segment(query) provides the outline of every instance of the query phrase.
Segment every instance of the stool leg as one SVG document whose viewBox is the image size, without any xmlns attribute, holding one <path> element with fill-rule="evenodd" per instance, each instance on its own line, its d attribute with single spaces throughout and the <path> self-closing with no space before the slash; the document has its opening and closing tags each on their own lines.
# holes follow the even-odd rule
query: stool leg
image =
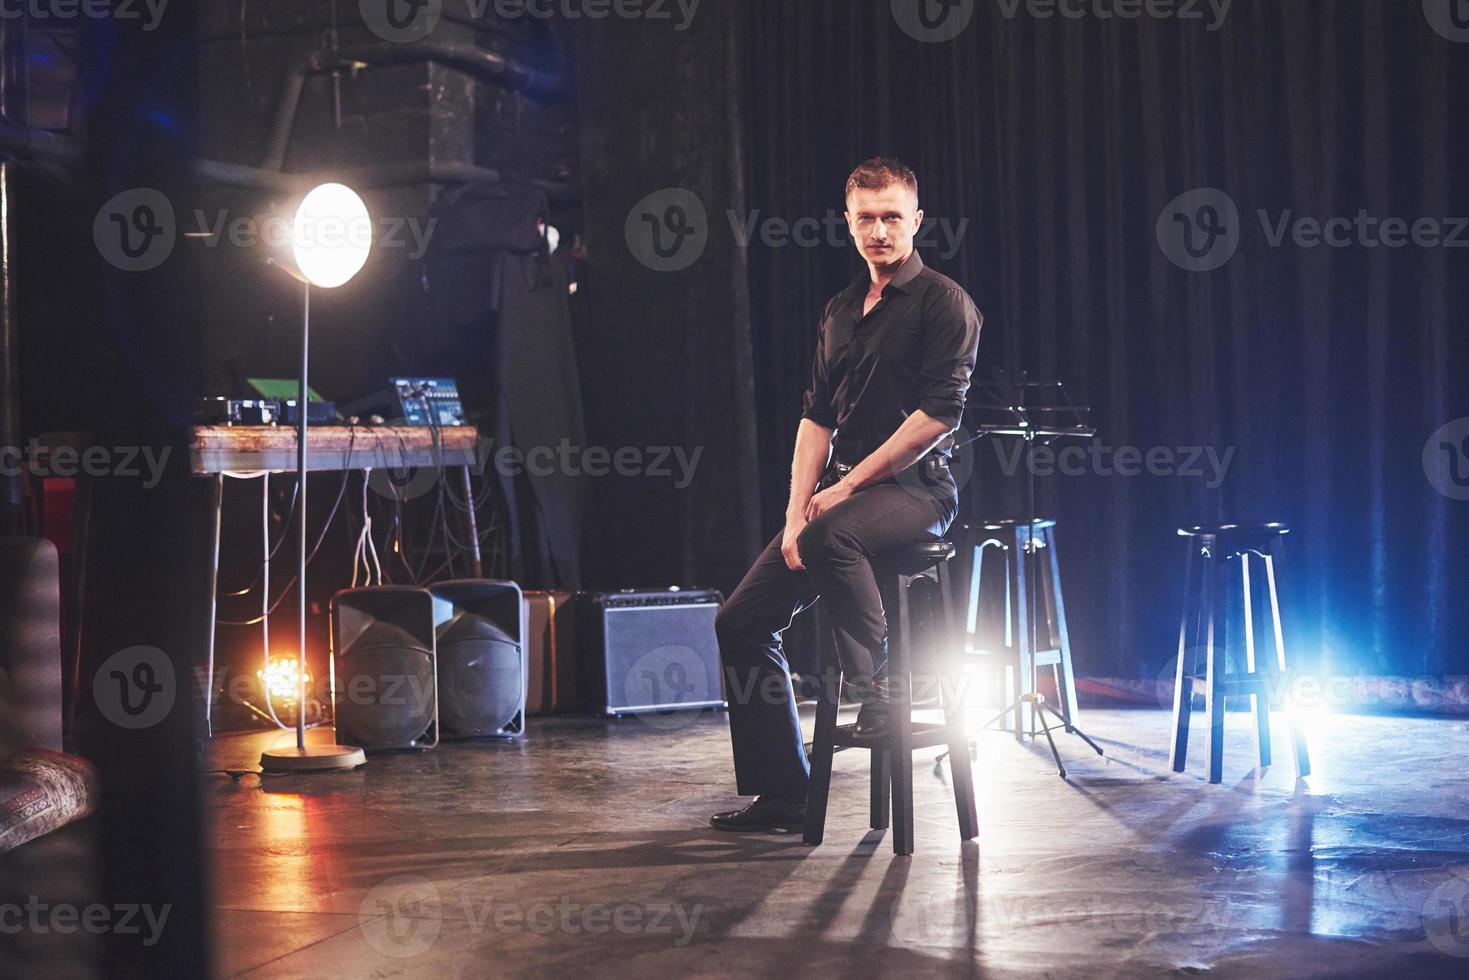
<svg viewBox="0 0 1469 980">
<path fill-rule="evenodd" d="M 1057 683 L 1058 696 L 1061 701 L 1061 710 L 1069 728 L 1077 719 L 1077 703 L 1074 671 L 1068 631 L 1054 526 L 1044 530 L 1043 535 L 1048 547 L 1049 557 L 1049 580 L 1054 603 L 1055 623 L 1060 653 L 1059 675 Z"/>
<path fill-rule="evenodd" d="M 818 845 L 823 839 L 833 758 L 842 675 L 839 667 L 828 665 L 824 672 L 817 707 L 807 795 L 807 804 L 804 840 L 807 845 Z"/>
<path fill-rule="evenodd" d="M 893 842 L 894 853 L 903 857 L 914 852 L 914 818 L 912 772 L 912 711 L 909 651 L 910 628 L 909 605 L 909 576 L 900 576 L 897 593 L 889 619 L 890 652 L 887 673 L 894 702 L 890 715 L 892 728 L 890 733 Z"/>
<path fill-rule="evenodd" d="M 951 690 L 943 682 L 946 677 L 958 680 L 960 676 L 948 667 L 959 662 L 953 655 L 945 656 L 941 654 L 937 660 L 941 695 L 943 700 L 946 732 L 948 736 L 950 770 L 961 839 L 971 840 L 978 836 L 978 821 L 971 762 L 968 750 L 968 740 L 964 722 L 963 705 L 957 688 Z M 952 649 L 955 640 L 953 610 L 948 591 L 948 570 L 945 563 L 940 563 L 937 569 L 941 598 L 941 628 L 942 644 Z"/>
<path fill-rule="evenodd" d="M 1227 591 L 1220 564 L 1221 558 L 1216 555 L 1207 560 L 1212 563 L 1205 568 L 1205 607 L 1207 611 L 1206 648 L 1206 674 L 1205 709 L 1209 719 L 1207 746 L 1209 783 L 1218 785 L 1222 780 L 1222 770 L 1224 739 L 1225 701 L 1223 689 L 1223 679 L 1225 671 L 1225 624 L 1226 608 L 1224 598 Z"/>
<path fill-rule="evenodd" d="M 1191 542 L 1185 558 L 1185 585 L 1183 599 L 1183 611 L 1179 634 L 1173 713 L 1173 737 L 1170 753 L 1170 766 L 1173 772 L 1183 772 L 1186 767 L 1193 693 L 1189 672 L 1190 613 L 1192 609 L 1194 586 L 1194 568 L 1200 561 Z"/>
<path fill-rule="evenodd" d="M 874 747 L 871 751 L 870 824 L 872 829 L 886 829 L 890 826 L 891 788 L 891 753 L 887 750 Z"/>
<path fill-rule="evenodd" d="M 1246 552 L 1241 555 L 1241 583 L 1243 594 L 1245 651 L 1246 657 L 1245 671 L 1259 684 L 1263 684 L 1263 676 L 1258 672 L 1254 632 L 1255 624 L 1250 567 L 1250 554 Z M 1252 695 L 1256 725 L 1258 759 L 1261 768 L 1268 768 L 1272 762 L 1268 696 L 1266 688 L 1262 686 L 1257 688 Z"/>
<path fill-rule="evenodd" d="M 1282 683 L 1289 680 L 1273 557 L 1267 553 L 1264 558 L 1270 601 L 1272 621 L 1278 668 Z M 1304 731 L 1300 723 L 1299 715 L 1290 704 L 1288 696 L 1285 703 L 1290 731 L 1292 748 L 1297 778 L 1304 778 L 1310 775 L 1311 769 L 1307 744 Z"/>
<path fill-rule="evenodd" d="M 1016 700 L 1035 689 L 1035 672 L 1030 621 L 1033 612 L 1030 608 L 1027 584 L 1028 542 L 1028 532 L 1016 527 L 1015 544 L 1012 551 L 1014 646 L 1016 657 Z M 1016 740 L 1023 743 L 1025 731 L 1029 729 L 1034 734 L 1034 715 L 1029 701 L 1018 705 L 1016 712 Z"/>
</svg>

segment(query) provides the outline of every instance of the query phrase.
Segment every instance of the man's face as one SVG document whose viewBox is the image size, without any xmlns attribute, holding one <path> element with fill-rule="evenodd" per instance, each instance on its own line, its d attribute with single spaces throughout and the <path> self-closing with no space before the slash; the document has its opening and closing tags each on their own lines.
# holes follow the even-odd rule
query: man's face
<svg viewBox="0 0 1469 980">
<path fill-rule="evenodd" d="M 923 212 L 918 209 L 916 195 L 910 190 L 897 183 L 879 190 L 857 189 L 848 197 L 846 217 L 851 235 L 860 252 L 870 264 L 880 267 L 901 263 L 912 253 L 914 239 L 922 220 Z"/>
</svg>

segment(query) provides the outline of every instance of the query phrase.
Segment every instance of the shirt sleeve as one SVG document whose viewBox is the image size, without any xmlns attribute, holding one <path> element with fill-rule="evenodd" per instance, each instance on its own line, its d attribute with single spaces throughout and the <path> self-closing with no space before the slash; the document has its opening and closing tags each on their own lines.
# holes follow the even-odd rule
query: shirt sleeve
<svg viewBox="0 0 1469 980">
<path fill-rule="evenodd" d="M 947 425 L 951 431 L 959 426 L 972 372 L 975 366 L 982 316 L 965 292 L 958 288 L 949 288 L 940 292 L 929 300 L 924 315 L 920 370 L 921 382 L 919 409 L 929 416 Z"/>
<path fill-rule="evenodd" d="M 818 330 L 817 341 L 812 364 L 810 382 L 804 395 L 802 418 L 809 419 L 826 428 L 834 430 L 838 424 L 833 410 L 826 354 L 825 333 L 830 305 L 823 314 Z"/>
</svg>

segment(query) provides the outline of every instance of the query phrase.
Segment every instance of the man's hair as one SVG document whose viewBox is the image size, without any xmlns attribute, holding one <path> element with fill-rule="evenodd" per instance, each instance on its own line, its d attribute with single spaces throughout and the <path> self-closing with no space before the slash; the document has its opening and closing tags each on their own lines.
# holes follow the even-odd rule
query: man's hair
<svg viewBox="0 0 1469 980">
<path fill-rule="evenodd" d="M 918 185 L 915 173 L 903 163 L 893 158 L 875 157 L 864 162 L 857 167 L 848 178 L 845 189 L 845 195 L 848 199 L 857 189 L 874 190 L 882 190 L 894 185 L 899 185 L 911 191 L 916 199 L 918 194 Z"/>
</svg>

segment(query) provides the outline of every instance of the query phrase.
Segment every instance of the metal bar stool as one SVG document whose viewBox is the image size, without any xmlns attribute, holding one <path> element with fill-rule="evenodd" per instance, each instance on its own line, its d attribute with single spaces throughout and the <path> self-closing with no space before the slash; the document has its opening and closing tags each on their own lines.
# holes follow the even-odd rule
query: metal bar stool
<svg viewBox="0 0 1469 980">
<path fill-rule="evenodd" d="M 1039 518 L 1034 524 L 1024 520 L 997 520 L 962 527 L 961 538 L 970 554 L 970 571 L 965 624 L 965 651 L 969 664 L 1002 670 L 1003 703 L 1011 705 L 1036 688 L 1036 671 L 1047 666 L 1051 669 L 1061 713 L 1068 726 L 1076 723 L 1079 714 L 1056 539 L 1056 520 Z M 981 647 L 980 612 L 985 596 L 983 574 L 986 552 L 996 548 L 1004 557 L 1004 574 L 997 588 L 1003 591 L 1004 631 L 1003 646 L 995 649 Z M 1036 735 L 1036 720 L 1030 702 L 1023 702 L 1013 716 L 1016 740 L 1022 740 L 1027 729 Z M 1031 560 L 1038 562 L 1036 587 L 1039 621 L 1033 634 L 1027 577 Z"/>
<path fill-rule="evenodd" d="M 885 671 L 897 710 L 891 711 L 891 729 L 884 739 L 860 739 L 849 725 L 836 724 L 841 685 L 841 668 L 829 659 L 824 665 L 824 676 L 816 714 L 804 840 L 813 846 L 823 841 L 834 751 L 839 747 L 868 749 L 871 753 L 870 827 L 888 829 L 890 813 L 895 855 L 911 855 L 914 849 L 912 752 L 937 745 L 947 745 L 961 837 L 966 841 L 978 836 L 978 820 L 967 741 L 960 705 L 942 683 L 944 722 L 938 723 L 912 721 L 910 585 L 919 578 L 935 579 L 940 599 L 939 635 L 946 638 L 954 636 L 947 564 L 956 549 L 949 540 L 913 545 L 879 558 L 877 570 L 888 627 L 888 659 Z"/>
<path fill-rule="evenodd" d="M 1186 770 L 1190 717 L 1194 696 L 1202 693 L 1209 724 L 1207 743 L 1209 783 L 1222 782 L 1225 700 L 1230 696 L 1253 697 L 1259 765 L 1267 768 L 1271 763 L 1269 700 L 1272 690 L 1285 690 L 1288 673 L 1275 566 L 1278 549 L 1289 528 L 1280 522 L 1248 525 L 1228 524 L 1180 527 L 1178 534 L 1190 540 L 1185 562 L 1185 595 L 1179 642 L 1173 713 L 1174 734 L 1169 759 L 1174 773 Z M 1229 673 L 1227 652 L 1228 582 L 1233 572 L 1226 563 L 1239 560 L 1239 582 L 1243 605 L 1244 671 Z M 1257 663 L 1255 628 L 1255 579 L 1251 572 L 1252 559 L 1258 560 L 1264 569 L 1270 631 L 1274 640 L 1275 662 Z M 1287 709 L 1293 756 L 1298 779 L 1310 775 L 1309 753 L 1298 715 Z M 1204 653 L 1204 673 L 1200 676 L 1191 662 L 1201 647 Z"/>
</svg>

